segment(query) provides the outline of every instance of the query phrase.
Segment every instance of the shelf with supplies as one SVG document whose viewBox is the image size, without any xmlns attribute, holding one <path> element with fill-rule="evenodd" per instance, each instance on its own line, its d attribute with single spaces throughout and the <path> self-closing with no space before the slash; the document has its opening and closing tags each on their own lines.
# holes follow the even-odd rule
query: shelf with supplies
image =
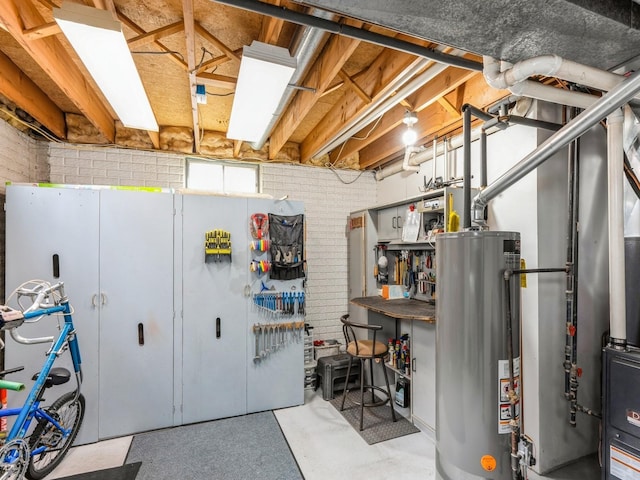
<svg viewBox="0 0 640 480">
<path fill-rule="evenodd" d="M 389 370 L 400 376 L 406 378 L 409 382 L 411 379 L 411 375 L 404 372 L 386 362 L 385 363 L 385 367 Z"/>
</svg>

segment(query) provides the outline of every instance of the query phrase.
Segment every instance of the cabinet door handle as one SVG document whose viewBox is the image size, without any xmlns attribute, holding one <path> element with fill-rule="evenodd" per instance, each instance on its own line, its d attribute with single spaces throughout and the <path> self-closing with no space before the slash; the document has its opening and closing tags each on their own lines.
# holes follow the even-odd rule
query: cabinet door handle
<svg viewBox="0 0 640 480">
<path fill-rule="evenodd" d="M 221 336 L 221 321 L 220 317 L 217 317 L 216 320 L 216 338 L 220 338 Z"/>
<path fill-rule="evenodd" d="M 93 308 L 97 308 L 97 298 L 98 294 L 93 294 L 91 298 L 91 304 Z"/>
<path fill-rule="evenodd" d="M 397 228 L 402 228 L 403 224 L 403 219 L 400 215 L 399 217 L 398 215 L 396 223 L 397 224 Z"/>
<path fill-rule="evenodd" d="M 137 329 L 138 331 L 138 342 L 140 346 L 143 346 L 144 344 L 144 327 L 143 323 L 138 323 Z"/>
<path fill-rule="evenodd" d="M 392 228 L 395 229 L 397 228 L 397 217 L 392 217 Z"/>
<path fill-rule="evenodd" d="M 107 298 L 106 294 L 102 293 L 100 293 L 101 302 L 101 306 L 106 306 L 107 304 Z"/>
<path fill-rule="evenodd" d="M 412 360 L 412 372 L 416 372 L 416 359 L 415 356 Z"/>
<path fill-rule="evenodd" d="M 60 277 L 59 254 L 55 254 L 52 256 L 53 270 L 53 277 L 57 279 L 58 278 Z"/>
</svg>

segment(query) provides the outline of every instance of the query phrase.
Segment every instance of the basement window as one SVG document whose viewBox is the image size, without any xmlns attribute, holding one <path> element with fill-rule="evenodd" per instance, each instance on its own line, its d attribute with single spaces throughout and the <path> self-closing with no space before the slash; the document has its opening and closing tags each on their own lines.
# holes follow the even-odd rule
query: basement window
<svg viewBox="0 0 640 480">
<path fill-rule="evenodd" d="M 215 192 L 232 193 L 259 193 L 259 166 L 251 164 L 242 164 L 237 162 L 217 161 L 210 161 L 198 159 L 186 158 L 186 188 L 190 189 Z"/>
</svg>

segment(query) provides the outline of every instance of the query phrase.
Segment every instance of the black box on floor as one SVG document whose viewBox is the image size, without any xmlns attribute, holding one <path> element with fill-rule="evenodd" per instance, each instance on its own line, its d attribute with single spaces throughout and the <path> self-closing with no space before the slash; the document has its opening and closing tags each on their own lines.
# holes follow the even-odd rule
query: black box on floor
<svg viewBox="0 0 640 480">
<path fill-rule="evenodd" d="M 330 400 L 334 398 L 334 391 L 337 387 L 344 388 L 344 383 L 346 379 L 350 356 L 346 354 L 335 355 L 322 357 L 317 360 L 317 365 L 316 372 L 317 376 L 316 387 L 321 384 L 323 393 L 323 400 Z M 360 362 L 356 359 L 352 363 L 349 381 L 354 382 L 359 378 L 360 368 Z"/>
</svg>

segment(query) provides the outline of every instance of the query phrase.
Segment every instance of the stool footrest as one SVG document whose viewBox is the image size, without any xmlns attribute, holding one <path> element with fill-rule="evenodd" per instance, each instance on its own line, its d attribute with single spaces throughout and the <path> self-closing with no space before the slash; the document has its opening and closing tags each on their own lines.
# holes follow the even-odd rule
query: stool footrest
<svg viewBox="0 0 640 480">
<path fill-rule="evenodd" d="M 363 405 L 365 407 L 374 407 L 384 405 L 391 400 L 389 395 L 387 391 L 380 387 L 376 386 L 368 385 L 363 386 L 363 394 L 369 391 L 377 390 L 383 394 L 384 398 L 374 402 L 364 402 Z M 361 402 L 351 399 L 350 399 L 352 403 L 357 405 L 361 405 Z M 347 390 L 347 393 L 352 390 L 356 390 L 355 388 Z M 357 391 L 360 390 L 358 386 Z"/>
</svg>

